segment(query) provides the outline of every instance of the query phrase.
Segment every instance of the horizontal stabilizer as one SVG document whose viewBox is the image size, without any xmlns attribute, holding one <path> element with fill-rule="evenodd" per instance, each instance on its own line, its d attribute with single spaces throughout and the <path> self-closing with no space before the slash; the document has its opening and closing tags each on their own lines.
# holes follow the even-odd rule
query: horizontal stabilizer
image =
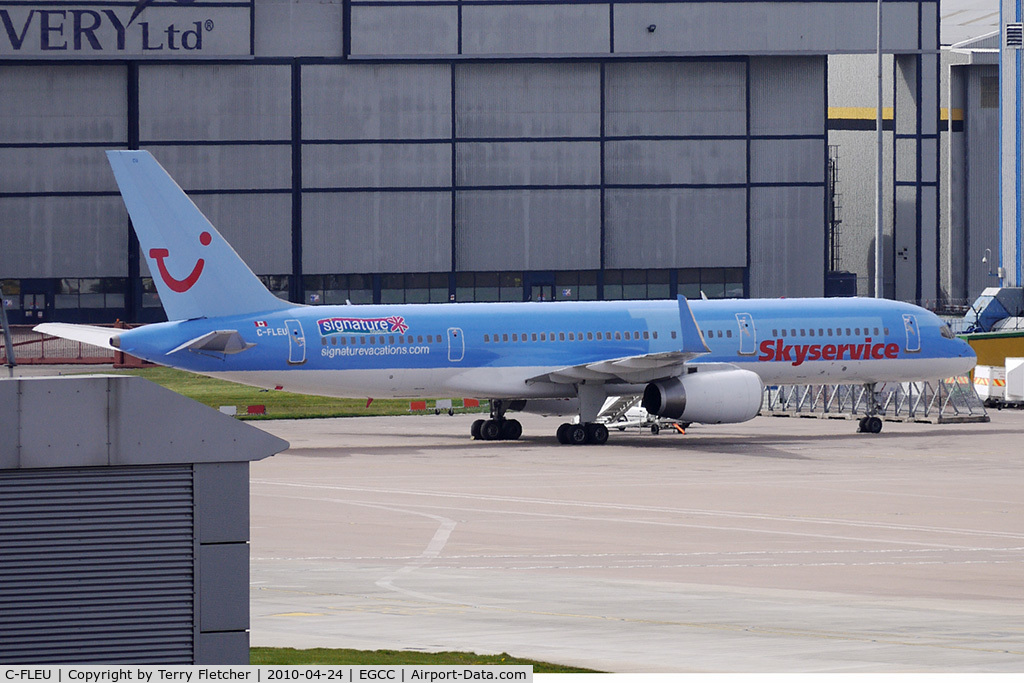
<svg viewBox="0 0 1024 683">
<path fill-rule="evenodd" d="M 56 337 L 84 343 L 101 348 L 112 350 L 118 350 L 110 344 L 111 337 L 122 331 L 111 328 L 95 326 L 64 323 L 43 323 L 33 327 L 34 331 Z"/>
<path fill-rule="evenodd" d="M 234 354 L 242 352 L 254 347 L 254 343 L 246 342 L 236 330 L 219 330 L 205 334 L 190 340 L 170 351 L 168 355 L 184 350 L 199 352 L 226 354 Z"/>
</svg>

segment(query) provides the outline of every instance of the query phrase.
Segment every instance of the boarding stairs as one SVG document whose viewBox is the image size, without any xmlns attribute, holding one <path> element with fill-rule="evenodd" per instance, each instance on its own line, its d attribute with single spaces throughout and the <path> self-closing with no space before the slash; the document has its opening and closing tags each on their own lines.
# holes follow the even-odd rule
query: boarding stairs
<svg viewBox="0 0 1024 683">
<path fill-rule="evenodd" d="M 628 411 L 640 402 L 642 397 L 638 395 L 618 397 L 606 404 L 598 416 L 597 421 L 607 424 L 622 421 L 625 417 Z"/>
<path fill-rule="evenodd" d="M 885 421 L 944 423 L 988 422 L 990 418 L 968 374 L 940 381 L 892 383 L 878 386 L 876 391 L 877 415 Z M 793 385 L 766 387 L 761 415 L 794 417 L 812 417 L 836 419 L 859 419 L 868 413 L 870 394 L 864 385 Z"/>
</svg>

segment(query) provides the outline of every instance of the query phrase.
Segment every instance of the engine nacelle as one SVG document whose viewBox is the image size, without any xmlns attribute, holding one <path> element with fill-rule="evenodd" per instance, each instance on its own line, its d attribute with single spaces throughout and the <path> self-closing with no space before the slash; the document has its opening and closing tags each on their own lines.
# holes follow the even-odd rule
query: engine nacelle
<svg viewBox="0 0 1024 683">
<path fill-rule="evenodd" d="M 701 370 L 678 377 L 651 382 L 646 386 L 641 404 L 649 413 L 667 418 L 708 424 L 719 423 L 737 423 L 752 419 L 762 406 L 763 385 L 759 376 L 751 371 L 734 367 L 725 369 Z"/>
</svg>

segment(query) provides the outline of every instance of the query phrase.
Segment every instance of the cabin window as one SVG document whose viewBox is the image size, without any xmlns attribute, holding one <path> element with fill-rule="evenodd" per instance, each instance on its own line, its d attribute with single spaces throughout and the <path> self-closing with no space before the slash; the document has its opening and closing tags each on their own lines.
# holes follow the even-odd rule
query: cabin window
<svg viewBox="0 0 1024 683">
<path fill-rule="evenodd" d="M 366 342 L 366 337 L 360 337 L 360 345 L 366 345 L 367 341 Z"/>
<path fill-rule="evenodd" d="M 540 340 L 542 341 L 546 341 L 546 333 L 542 333 L 544 332 L 540 333 Z"/>
<path fill-rule="evenodd" d="M 559 335 L 559 341 L 565 341 L 566 337 L 564 332 L 560 332 Z"/>
<path fill-rule="evenodd" d="M 596 335 L 597 340 L 603 340 L 603 333 L 601 332 L 597 332 Z"/>
<path fill-rule="evenodd" d="M 537 334 L 535 333 L 531 333 L 531 341 L 536 342 L 537 340 Z"/>
<path fill-rule="evenodd" d="M 484 336 L 484 342 L 486 343 L 490 342 L 490 338 L 488 334 L 485 333 Z"/>
<path fill-rule="evenodd" d="M 388 339 L 388 343 L 389 345 L 393 345 L 395 342 L 395 337 L 393 336 L 389 336 Z"/>
<path fill-rule="evenodd" d="M 370 337 L 369 340 L 369 344 L 371 345 L 375 345 L 376 343 L 376 337 Z"/>
<path fill-rule="evenodd" d="M 852 332 L 850 328 L 845 328 L 845 334 L 848 336 L 852 336 Z"/>
<path fill-rule="evenodd" d="M 587 332 L 586 339 L 592 341 L 594 337 L 594 336 L 592 332 Z"/>
<path fill-rule="evenodd" d="M 658 338 L 658 333 L 657 331 L 653 331 L 652 334 L 653 338 L 656 339 Z"/>
<path fill-rule="evenodd" d="M 874 328 L 874 335 L 877 336 L 879 335 L 879 330 L 878 328 Z"/>
<path fill-rule="evenodd" d="M 509 342 L 508 341 L 508 334 L 506 333 L 504 334 L 502 334 L 502 341 L 505 343 Z"/>
<path fill-rule="evenodd" d="M 643 334 L 643 338 L 644 340 L 648 340 L 649 338 L 649 332 L 645 330 L 642 334 Z"/>
<path fill-rule="evenodd" d="M 569 341 L 573 341 L 575 340 L 575 336 L 574 333 L 570 332 L 569 335 Z"/>
<path fill-rule="evenodd" d="M 815 332 L 813 328 L 812 327 L 809 331 L 809 336 L 813 337 L 815 336 Z"/>
<path fill-rule="evenodd" d="M 670 333 L 672 339 L 676 339 L 677 337 L 677 332 L 676 330 L 672 330 Z"/>
<path fill-rule="evenodd" d="M 861 329 L 859 328 L 855 328 L 854 331 L 855 336 L 860 336 L 861 334 Z"/>
<path fill-rule="evenodd" d="M 325 337 L 326 338 L 322 338 L 322 345 L 325 346 L 328 344 L 327 338 Z"/>
<path fill-rule="evenodd" d="M 887 337 L 889 334 L 889 328 L 885 327 L 887 328 L 882 328 L 884 329 L 884 333 Z"/>
</svg>

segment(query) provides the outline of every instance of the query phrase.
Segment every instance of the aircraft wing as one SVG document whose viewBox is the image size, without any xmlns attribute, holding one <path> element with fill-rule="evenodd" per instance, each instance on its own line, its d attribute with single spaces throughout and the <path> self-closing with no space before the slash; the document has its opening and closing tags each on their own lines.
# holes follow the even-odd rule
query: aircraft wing
<svg viewBox="0 0 1024 683">
<path fill-rule="evenodd" d="M 183 350 L 187 350 L 199 353 L 234 354 L 242 352 L 254 347 L 254 343 L 246 342 L 241 336 L 237 330 L 219 330 L 210 332 L 190 340 L 169 351 L 167 355 L 173 354 Z"/>
<path fill-rule="evenodd" d="M 110 344 L 110 338 L 120 331 L 112 328 L 86 325 L 63 323 L 43 323 L 33 327 L 34 331 L 61 338 L 84 343 L 97 347 L 116 351 L 117 349 Z"/>
<path fill-rule="evenodd" d="M 562 368 L 528 379 L 526 383 L 547 382 L 566 384 L 578 383 L 582 381 L 621 382 L 633 384 L 647 382 L 661 378 L 675 376 L 681 373 L 686 362 L 705 353 L 702 352 L 671 351 L 604 360 Z"/>
<path fill-rule="evenodd" d="M 682 373 L 685 363 L 709 351 L 684 296 L 678 296 L 681 336 L 679 349 L 596 361 L 562 368 L 528 379 L 526 383 L 547 382 L 563 384 L 573 384 L 585 381 L 604 382 L 642 383 L 662 378 L 676 376 Z"/>
</svg>

